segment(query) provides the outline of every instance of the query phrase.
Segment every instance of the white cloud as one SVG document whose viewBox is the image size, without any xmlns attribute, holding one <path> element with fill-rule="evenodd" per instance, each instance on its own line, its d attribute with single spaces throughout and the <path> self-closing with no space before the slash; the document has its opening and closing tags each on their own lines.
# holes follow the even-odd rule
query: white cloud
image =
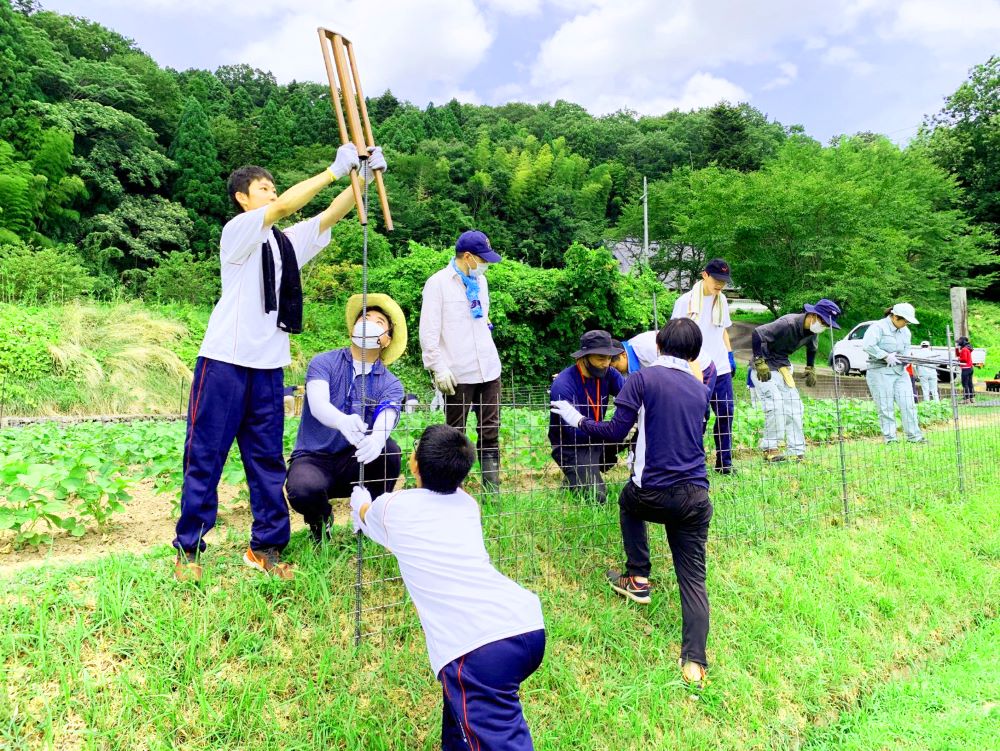
<svg viewBox="0 0 1000 751">
<path fill-rule="evenodd" d="M 764 90 L 771 90 L 787 86 L 794 82 L 798 75 L 798 66 L 790 62 L 783 62 L 778 65 L 779 75 L 768 82 L 761 88 Z"/>
<path fill-rule="evenodd" d="M 773 0 L 764 13 L 759 5 L 735 0 L 716 2 L 684 0 L 667 5 L 657 0 L 598 0 L 594 7 L 571 18 L 542 44 L 531 72 L 530 84 L 550 98 L 561 97 L 582 103 L 591 110 L 600 112 L 625 107 L 647 112 L 650 102 L 677 102 L 704 101 L 704 96 L 692 97 L 692 81 L 708 83 L 695 75 L 711 75 L 713 81 L 726 81 L 727 87 L 707 86 L 705 92 L 725 88 L 726 99 L 747 99 L 746 91 L 726 79 L 725 68 L 780 63 L 785 56 L 781 45 L 829 35 L 845 34 L 855 27 L 863 8 L 839 6 L 820 0 Z M 789 84 L 796 76 L 785 70 L 781 75 Z"/>
<path fill-rule="evenodd" d="M 858 52 L 853 48 L 841 45 L 834 45 L 827 49 L 822 57 L 823 62 L 831 65 L 843 67 L 858 75 L 862 76 L 867 75 L 874 71 L 875 67 L 870 63 L 864 60 Z"/>
<path fill-rule="evenodd" d="M 496 104 L 500 104 L 513 101 L 524 101 L 524 87 L 516 83 L 505 84 L 495 88 L 491 93 L 489 98 L 492 103 Z"/>
<path fill-rule="evenodd" d="M 326 76 L 316 29 L 322 25 L 344 34 L 354 45 L 365 91 L 373 93 L 390 88 L 399 96 L 421 104 L 431 100 L 441 102 L 460 93 L 467 99 L 478 99 L 463 80 L 483 59 L 494 38 L 484 18 L 472 0 L 424 0 L 419 4 L 401 0 L 299 0 L 296 13 L 275 17 L 268 32 L 250 43 L 227 50 L 227 57 L 273 72 L 279 81 L 302 80 L 325 81 Z"/>
<path fill-rule="evenodd" d="M 217 16 L 221 14 L 242 18 L 251 17 L 268 17 L 276 13 L 281 14 L 293 10 L 300 5 L 290 0 L 274 0 L 268 3 L 238 2 L 234 3 L 229 0 L 86 0 L 87 11 L 85 15 L 90 18 L 98 17 L 96 11 L 102 8 L 127 9 L 139 14 L 185 15 L 200 18 Z M 44 7 L 59 12 L 78 12 L 68 7 L 64 10 L 61 6 L 69 6 L 79 4 L 71 0 L 57 0 L 57 3 L 47 2 L 43 3 Z"/>
<path fill-rule="evenodd" d="M 682 88 L 680 95 L 674 98 L 665 98 L 657 102 L 652 102 L 642 111 L 649 114 L 669 111 L 675 109 L 685 111 L 713 105 L 721 101 L 727 101 L 734 104 L 750 99 L 750 94 L 736 84 L 708 73 L 698 72 L 689 78 Z"/>
<path fill-rule="evenodd" d="M 940 53 L 950 54 L 957 50 L 967 49 L 969 44 L 985 41 L 995 42 L 997 35 L 1000 31 L 1000 0 L 950 0 L 943 2 L 932 0 L 906 0 L 897 4 L 896 11 L 890 23 L 881 30 L 885 38 L 914 42 Z"/>
<path fill-rule="evenodd" d="M 483 5 L 497 12 L 513 16 L 534 16 L 540 13 L 542 5 L 542 0 L 482 0 Z"/>
</svg>

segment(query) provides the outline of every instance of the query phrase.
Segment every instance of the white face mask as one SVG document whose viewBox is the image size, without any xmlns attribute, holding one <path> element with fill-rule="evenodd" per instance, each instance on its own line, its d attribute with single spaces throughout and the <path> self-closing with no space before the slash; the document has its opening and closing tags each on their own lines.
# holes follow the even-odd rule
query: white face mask
<svg viewBox="0 0 1000 751">
<path fill-rule="evenodd" d="M 820 334 L 824 332 L 827 328 L 822 322 L 817 321 L 810 324 L 810 331 L 815 334 Z"/>
<path fill-rule="evenodd" d="M 488 263 L 480 263 L 473 267 L 470 265 L 469 275 L 475 277 L 480 277 L 484 276 L 488 267 Z"/>
<path fill-rule="evenodd" d="M 354 324 L 351 340 L 354 345 L 362 349 L 381 349 L 379 339 L 387 332 L 380 323 L 361 318 Z"/>
</svg>

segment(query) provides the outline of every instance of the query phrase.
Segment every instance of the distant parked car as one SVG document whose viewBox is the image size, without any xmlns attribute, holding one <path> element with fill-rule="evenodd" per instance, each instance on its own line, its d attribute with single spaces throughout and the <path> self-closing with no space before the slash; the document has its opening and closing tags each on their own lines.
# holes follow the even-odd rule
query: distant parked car
<svg viewBox="0 0 1000 751">
<path fill-rule="evenodd" d="M 863 374 L 867 368 L 868 355 L 863 351 L 863 338 L 869 326 L 877 321 L 867 321 L 856 325 L 846 336 L 835 344 L 829 359 L 829 363 L 833 370 L 840 375 Z M 950 375 L 948 371 L 949 352 L 957 370 L 957 359 L 953 351 L 946 346 L 933 346 L 923 350 L 915 343 L 911 351 L 911 356 L 935 360 L 941 364 L 938 368 L 939 380 L 946 383 L 950 381 Z M 976 348 L 973 352 L 973 364 L 980 365 L 986 362 L 986 349 Z"/>
</svg>

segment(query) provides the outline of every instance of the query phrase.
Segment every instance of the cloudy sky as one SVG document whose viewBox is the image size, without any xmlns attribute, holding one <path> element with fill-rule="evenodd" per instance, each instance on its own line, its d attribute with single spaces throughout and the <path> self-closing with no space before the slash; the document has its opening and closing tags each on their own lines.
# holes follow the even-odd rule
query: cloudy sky
<svg viewBox="0 0 1000 751">
<path fill-rule="evenodd" d="M 89 17 L 131 38 L 161 64 L 179 69 L 245 63 L 274 72 L 279 81 L 302 80 L 326 81 L 315 28 L 325 26 L 345 34 L 354 41 L 366 95 L 387 89 L 419 105 L 451 99 L 484 104 L 570 100 L 598 115 L 626 108 L 645 114 L 710 105 L 720 100 L 746 101 L 785 124 L 803 124 L 809 134 L 824 141 L 837 134 L 875 130 L 903 143 L 914 134 L 924 115 L 939 110 L 943 99 L 965 79 L 968 69 L 1000 51 L 1000 0 L 657 0 L 211 0 L 41 0 L 45 9 Z"/>
</svg>

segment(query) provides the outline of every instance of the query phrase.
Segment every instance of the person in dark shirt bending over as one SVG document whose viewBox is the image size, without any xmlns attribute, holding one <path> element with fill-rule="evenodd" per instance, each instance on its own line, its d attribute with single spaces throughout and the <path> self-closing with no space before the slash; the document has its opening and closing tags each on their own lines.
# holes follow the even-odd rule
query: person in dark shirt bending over
<svg viewBox="0 0 1000 751">
<path fill-rule="evenodd" d="M 590 436 L 607 441 L 622 441 L 634 425 L 638 425 L 632 475 L 619 496 L 620 524 L 627 562 L 625 572 L 607 571 L 612 590 L 643 605 L 651 602 L 648 577 L 651 569 L 646 522 L 664 523 L 679 587 L 682 611 L 683 633 L 680 663 L 684 680 L 701 683 L 707 671 L 706 645 L 709 626 L 709 604 L 705 583 L 706 572 L 705 551 L 713 508 L 709 498 L 703 436 L 709 393 L 702 381 L 691 373 L 689 363 L 698 359 L 703 336 L 697 324 L 689 319 L 673 319 L 657 335 L 658 359 L 650 366 L 630 375 L 615 402 L 615 414 L 610 421 L 589 420 L 566 401 L 553 401 L 551 410 L 569 425 Z"/>
<path fill-rule="evenodd" d="M 753 358 L 751 376 L 753 388 L 763 407 L 765 419 L 765 427 L 761 442 L 765 461 L 772 462 L 789 460 L 802 461 L 805 451 L 805 439 L 803 427 L 803 406 L 793 375 L 793 370 L 789 357 L 802 346 L 806 347 L 805 383 L 809 388 L 817 385 L 814 365 L 818 344 L 818 335 L 830 328 L 840 328 L 836 320 L 841 311 L 835 302 L 821 298 L 815 305 L 806 304 L 802 313 L 787 314 L 770 323 L 758 326 L 752 334 Z M 779 446 L 783 437 L 786 445 L 786 453 L 782 454 Z M 777 370 L 780 378 L 772 378 L 772 370 Z"/>
</svg>

